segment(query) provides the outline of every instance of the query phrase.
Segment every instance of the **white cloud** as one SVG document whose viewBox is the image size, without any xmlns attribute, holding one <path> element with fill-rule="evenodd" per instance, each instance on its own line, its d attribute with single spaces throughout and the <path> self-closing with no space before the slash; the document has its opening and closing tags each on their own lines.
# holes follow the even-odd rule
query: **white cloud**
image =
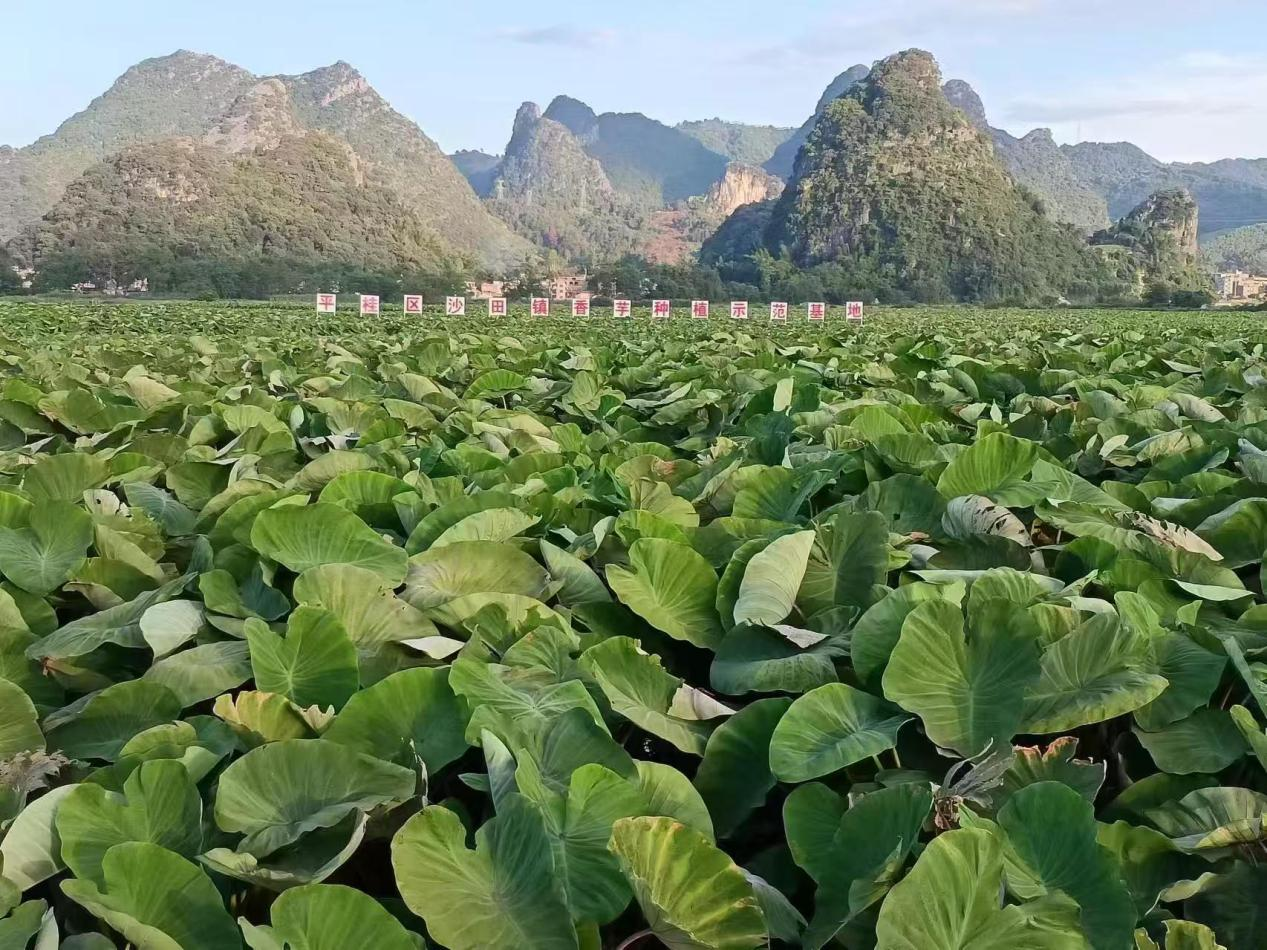
<svg viewBox="0 0 1267 950">
<path fill-rule="evenodd" d="M 1245 112 L 1244 107 L 1229 102 L 1211 102 L 1207 99 L 1189 96 L 1164 96 L 1135 98 L 1130 95 L 1068 99 L 1058 98 L 1014 100 L 1007 105 L 1003 119 L 1036 125 L 1155 115 L 1170 116 L 1204 114 L 1233 114 Z"/>
<path fill-rule="evenodd" d="M 1097 76 L 1094 83 L 1073 85 L 1057 96 L 1018 98 L 1004 104 L 999 114 L 1004 125 L 1016 133 L 1036 125 L 1048 125 L 1063 141 L 1130 140 L 1158 157 L 1170 160 L 1205 161 L 1234 154 L 1243 157 L 1267 156 L 1267 126 L 1263 126 L 1261 104 L 1267 97 L 1267 56 L 1232 56 L 1217 52 L 1199 50 L 1183 53 L 1136 74 L 1114 77 Z"/>
<path fill-rule="evenodd" d="M 916 45 L 941 46 L 950 41 L 987 45 L 997 41 L 1000 35 L 1056 8 L 1054 0 L 892 0 L 884 5 L 868 7 L 861 12 L 835 14 L 798 33 L 777 41 L 741 50 L 734 58 L 739 62 L 784 67 L 789 59 L 815 59 L 841 62 L 862 59 L 869 62 L 881 51 L 885 54 Z M 1081 5 L 1085 0 L 1069 0 L 1067 7 Z"/>
<path fill-rule="evenodd" d="M 510 41 L 529 45 L 544 46 L 555 46 L 582 49 L 592 49 L 612 45 L 617 37 L 616 31 L 608 29 L 587 29 L 566 25 L 553 25 L 540 27 L 506 28 L 499 31 L 499 36 Z"/>
</svg>

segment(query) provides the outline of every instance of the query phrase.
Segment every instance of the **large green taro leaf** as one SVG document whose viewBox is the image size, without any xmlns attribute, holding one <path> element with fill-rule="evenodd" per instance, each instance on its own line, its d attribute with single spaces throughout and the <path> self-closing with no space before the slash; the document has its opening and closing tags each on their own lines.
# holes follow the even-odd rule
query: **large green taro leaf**
<svg viewBox="0 0 1267 950">
<path fill-rule="evenodd" d="M 50 789 L 30 802 L 10 821 L 0 844 L 0 912 L 3 912 L 3 891 L 6 884 L 13 884 L 21 893 L 63 870 L 66 865 L 62 858 L 61 845 L 56 828 L 56 819 L 62 800 L 80 785 L 68 785 Z"/>
<path fill-rule="evenodd" d="M 141 627 L 141 619 L 151 607 L 178 598 L 192 577 L 187 574 L 153 590 L 144 592 L 128 602 L 73 620 L 29 646 L 27 650 L 28 657 L 39 660 L 51 658 L 60 659 L 84 656 L 109 643 L 132 649 L 144 649 L 147 645 Z"/>
<path fill-rule="evenodd" d="M 834 659 L 848 654 L 848 645 L 842 637 L 831 637 L 811 631 L 785 625 L 771 627 L 744 625 L 732 628 L 718 647 L 710 672 L 710 682 L 714 689 L 734 696 L 750 692 L 777 692 L 800 693 L 837 680 Z"/>
<path fill-rule="evenodd" d="M 423 918 L 433 939 L 451 950 L 485 950 L 496 947 L 514 947 L 529 950 L 578 950 L 578 940 L 565 899 L 562 881 L 557 874 L 550 840 L 536 807 L 520 796 L 510 795 L 494 820 L 483 825 L 476 834 L 476 848 L 467 848 L 467 832 L 458 816 L 442 806 L 428 806 L 409 820 L 392 838 L 392 863 L 398 888 L 409 908 Z"/>
<path fill-rule="evenodd" d="M 283 847 L 261 859 L 250 852 L 221 847 L 211 849 L 197 857 L 203 865 L 219 874 L 274 891 L 284 891 L 290 888 L 324 881 L 352 857 L 363 841 L 368 818 L 360 811 L 351 813 L 333 826 L 308 832 L 293 843 Z"/>
<path fill-rule="evenodd" d="M 1230 850 L 1243 845 L 1251 845 L 1267 838 L 1267 796 L 1247 788 L 1218 786 L 1193 790 L 1176 801 L 1168 801 L 1147 811 L 1148 818 L 1183 851 L 1212 859 L 1226 855 Z"/>
<path fill-rule="evenodd" d="M 48 745 L 73 758 L 115 760 L 129 741 L 138 734 L 152 727 L 171 722 L 181 716 L 182 706 L 180 699 L 166 686 L 142 679 L 122 682 L 108 687 L 60 710 L 46 719 Z"/>
<path fill-rule="evenodd" d="M 437 634 L 434 624 L 421 612 L 393 594 L 381 574 L 348 564 L 329 564 L 307 570 L 296 579 L 292 593 L 298 604 L 324 608 L 336 616 L 358 649 L 372 649 L 383 644 L 431 637 Z"/>
<path fill-rule="evenodd" d="M 810 616 L 833 607 L 850 606 L 866 609 L 874 602 L 877 585 L 883 584 L 888 574 L 888 529 L 883 515 L 872 511 L 855 513 L 845 512 L 838 513 L 817 528 L 817 540 L 811 552 L 797 598 L 797 604 L 804 615 Z"/>
<path fill-rule="evenodd" d="M 325 739 L 355 748 L 383 760 L 412 765 L 415 756 L 421 758 L 430 774 L 434 774 L 464 753 L 468 747 L 464 735 L 469 716 L 465 701 L 454 694 L 449 684 L 449 668 L 417 668 L 400 671 L 353 695 L 323 735 Z"/>
<path fill-rule="evenodd" d="M 393 915 L 372 897 L 357 889 L 341 885 L 312 884 L 291 889 L 280 896 L 270 908 L 271 926 L 257 926 L 239 919 L 248 946 L 255 950 L 345 950 L 356 946 L 378 950 L 417 950 L 418 940 Z"/>
<path fill-rule="evenodd" d="M 629 552 L 630 570 L 613 564 L 607 568 L 607 579 L 617 597 L 650 624 L 676 638 L 707 648 L 714 647 L 721 639 L 723 630 L 715 609 L 717 575 L 702 556 L 686 545 L 663 539 L 642 538 L 633 544 Z"/>
<path fill-rule="evenodd" d="M 1047 915 L 1037 915 L 1018 905 L 1000 906 L 999 896 L 1004 864 L 1004 849 L 996 835 L 987 830 L 966 828 L 941 834 L 929 844 L 909 874 L 894 887 L 882 904 L 876 929 L 876 950 L 1071 950 L 1085 947 L 1085 942 L 1076 929 L 1076 918 L 1067 921 L 1065 933 L 1049 928 Z"/>
<path fill-rule="evenodd" d="M 75 786 L 57 808 L 56 822 L 63 858 L 75 876 L 104 885 L 103 862 L 108 851 L 117 844 L 132 841 L 150 842 L 191 859 L 197 855 L 202 845 L 202 803 L 196 787 L 182 764 L 175 760 L 154 760 L 142 764 L 125 781 L 123 795 L 113 793 L 96 784 L 86 783 Z"/>
<path fill-rule="evenodd" d="M 885 701 L 842 683 L 832 683 L 817 688 L 796 699 L 780 720 L 770 741 L 769 752 L 770 769 L 780 781 L 800 782 L 827 775 L 894 747 L 899 729 L 913 718 Z"/>
<path fill-rule="evenodd" d="M 615 823 L 609 847 L 617 857 L 653 934 L 670 950 L 744 950 L 767 946 L 767 926 L 751 883 L 732 859 L 697 831 L 669 818 L 659 817 L 626 818 Z"/>
<path fill-rule="evenodd" d="M 752 811 L 759 808 L 777 781 L 768 764 L 771 738 L 779 721 L 792 703 L 788 698 L 767 698 L 751 703 L 721 724 L 709 737 L 694 783 L 707 805 L 718 835 L 723 838 L 732 833 Z"/>
<path fill-rule="evenodd" d="M 1136 917 L 1135 907 L 1114 855 L 1097 842 L 1097 829 L 1092 804 L 1068 786 L 1055 782 L 1042 782 L 1022 788 L 1010 797 L 997 816 L 1000 827 L 1006 832 L 1009 857 L 1013 859 L 1007 873 L 1009 889 L 1021 899 L 1035 898 L 1059 890 L 1078 902 L 1083 929 L 1095 949 L 1108 950 L 1129 945 Z"/>
<path fill-rule="evenodd" d="M 420 610 L 439 608 L 456 599 L 470 594 L 503 593 L 541 599 L 549 580 L 547 573 L 534 559 L 511 544 L 484 540 L 470 540 L 435 546 L 410 558 L 409 571 L 405 583 L 404 599 Z"/>
<path fill-rule="evenodd" d="M 974 624 L 969 639 L 965 639 L 963 614 L 956 604 L 935 599 L 921 604 L 907 616 L 883 677 L 884 696 L 921 717 L 929 738 L 939 746 L 955 750 L 966 757 L 978 754 L 989 745 L 1006 746 L 1019 730 L 1024 691 L 1038 675 L 1038 648 L 1020 623 L 1013 623 L 1015 606 L 996 600 L 984 621 Z"/>
<path fill-rule="evenodd" d="M 468 703 L 472 716 L 466 735 L 468 742 L 477 743 L 481 728 L 487 727 L 510 740 L 539 733 L 558 715 L 574 708 L 581 708 L 602 728 L 606 728 L 593 696 L 579 679 L 567 679 L 561 682 L 551 671 L 538 667 L 523 668 L 483 662 L 463 655 L 453 663 L 450 672 L 450 687 Z"/>
<path fill-rule="evenodd" d="M 102 887 L 91 881 L 74 879 L 61 882 L 65 894 L 121 934 L 139 950 L 240 950 L 240 934 L 213 882 L 195 865 L 176 854 L 149 842 L 128 842 L 112 846 L 102 861 Z"/>
<path fill-rule="evenodd" d="M 924 601 L 942 599 L 958 604 L 962 599 L 965 590 L 962 584 L 944 585 L 916 582 L 893 589 L 860 616 L 850 632 L 850 659 L 855 670 L 864 683 L 879 685 L 883 671 L 900 637 L 903 623 L 908 615 Z"/>
<path fill-rule="evenodd" d="M 785 801 L 783 811 L 787 841 L 794 859 L 816 882 L 815 914 L 803 942 L 808 948 L 826 945 L 842 927 L 884 896 L 918 841 L 920 831 L 932 808 L 932 789 L 925 783 L 909 783 L 868 793 L 849 808 L 845 799 L 820 783 L 799 786 Z"/>
<path fill-rule="evenodd" d="M 758 624 L 767 625 L 781 623 L 793 611 L 816 535 L 814 531 L 803 531 L 777 538 L 749 560 L 740 585 L 732 619 L 734 624 Z"/>
<path fill-rule="evenodd" d="M 331 827 L 352 812 L 401 803 L 413 795 L 416 783 L 414 772 L 323 739 L 295 739 L 263 744 L 229 765 L 220 778 L 214 812 L 216 823 L 223 831 L 247 834 L 239 848 L 263 857 L 314 829 Z"/>
<path fill-rule="evenodd" d="M 158 661 L 144 674 L 143 679 L 166 686 L 177 696 L 183 707 L 189 707 L 213 698 L 228 690 L 240 686 L 252 676 L 249 646 L 239 641 L 220 641 L 201 645 L 174 653 Z"/>
<path fill-rule="evenodd" d="M 614 637 L 588 649 L 580 659 L 580 665 L 600 687 L 615 711 L 643 729 L 672 743 L 685 752 L 702 755 L 709 735 L 716 724 L 713 720 L 729 714 L 730 710 L 713 702 L 693 703 L 690 698 L 703 696 L 663 669 L 658 657 L 643 652 L 635 640 L 627 637 Z"/>
<path fill-rule="evenodd" d="M 287 506 L 270 508 L 258 514 L 251 531 L 251 544 L 257 551 L 297 573 L 326 564 L 346 563 L 380 574 L 387 585 L 394 588 L 404 581 L 408 560 L 405 550 L 386 540 L 353 513 L 338 505 L 327 503 L 317 503 L 301 507 Z"/>
<path fill-rule="evenodd" d="M 1037 734 L 1063 732 L 1116 717 L 1140 708 L 1160 696 L 1168 685 L 1167 680 L 1157 673 L 1156 659 L 1146 636 L 1118 622 L 1115 614 L 1096 614 L 1046 649 L 1041 660 L 1041 674 L 1027 694 L 1021 732 Z"/>
<path fill-rule="evenodd" d="M 1024 507 L 1045 496 L 1040 486 L 1033 486 L 1027 482 L 1038 458 L 1039 445 L 1004 433 L 995 432 L 984 436 L 960 452 L 945 469 L 938 482 L 938 491 L 947 499 L 970 495 L 984 496 L 1001 505 Z"/>
<path fill-rule="evenodd" d="M 38 724 L 39 718 L 37 711 L 29 696 L 18 686 L 6 679 L 0 678 L 0 762 L 10 759 L 22 752 L 45 749 L 45 741 Z"/>
<path fill-rule="evenodd" d="M 262 691 L 284 695 L 302 708 L 312 706 L 341 708 L 358 689 L 359 677 L 356 649 L 337 617 L 328 610 L 302 605 L 290 615 L 285 637 L 275 633 L 267 624 L 253 618 L 246 621 L 245 630 L 249 644 L 251 666 L 257 688 Z"/>
<path fill-rule="evenodd" d="M 83 563 L 93 539 L 93 525 L 91 516 L 77 505 L 54 501 L 35 505 L 30 509 L 27 526 L 16 529 L 0 526 L 0 573 L 19 587 L 35 595 L 45 595 L 57 589 L 71 577 Z"/>
<path fill-rule="evenodd" d="M 639 783 L 597 763 L 582 765 L 571 774 L 565 793 L 556 797 L 537 786 L 533 759 L 521 756 L 516 776 L 521 791 L 540 805 L 547 829 L 555 840 L 556 872 L 564 882 L 568 905 L 575 920 L 605 924 L 618 917 L 630 901 L 631 893 L 617 862 L 607 847 L 615 820 L 645 814 L 648 805 Z"/>
</svg>

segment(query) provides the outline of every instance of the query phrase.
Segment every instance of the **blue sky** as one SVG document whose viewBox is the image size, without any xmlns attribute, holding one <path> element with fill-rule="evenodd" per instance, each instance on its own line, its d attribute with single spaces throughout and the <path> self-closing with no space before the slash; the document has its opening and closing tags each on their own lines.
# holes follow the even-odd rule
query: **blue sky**
<svg viewBox="0 0 1267 950">
<path fill-rule="evenodd" d="M 1059 141 L 1130 139 L 1165 160 L 1267 156 L 1267 5 L 1261 0 L 840 0 L 732 0 L 728 3 L 646 0 L 637 3 L 371 0 L 49 0 L 23 2 L 4 12 L 6 39 L 0 59 L 0 144 L 25 145 L 85 105 L 133 62 L 183 48 L 214 54 L 260 74 L 301 72 L 342 58 L 355 65 L 394 106 L 414 119 L 448 151 L 469 146 L 500 152 L 517 105 L 567 92 L 602 111 L 640 111 L 667 122 L 712 117 L 792 126 L 804 120 L 827 81 L 845 68 L 913 45 L 931 50 L 948 76 L 968 79 L 983 96 L 992 121 L 1018 134 L 1037 126 L 1052 127 Z"/>
</svg>

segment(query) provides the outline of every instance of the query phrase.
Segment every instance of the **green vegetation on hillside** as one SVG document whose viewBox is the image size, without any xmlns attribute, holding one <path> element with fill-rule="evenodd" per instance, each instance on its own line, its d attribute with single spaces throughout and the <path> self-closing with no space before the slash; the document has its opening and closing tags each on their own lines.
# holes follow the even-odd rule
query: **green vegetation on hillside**
<svg viewBox="0 0 1267 950">
<path fill-rule="evenodd" d="M 1261 575 L 1267 546 L 1267 331 L 1243 315 L 933 310 L 878 312 L 865 326 L 827 325 L 592 319 L 334 313 L 297 306 L 0 304 L 0 818 L 0 937 L 6 948 L 181 950 L 490 950 L 854 948 L 907 950 L 1262 950 L 1267 928 L 1257 900 L 1267 886 L 1267 704 Z"/>
<path fill-rule="evenodd" d="M 727 163 L 725 156 L 706 147 L 689 134 L 637 113 L 613 113 L 595 114 L 588 105 L 560 95 L 547 108 L 543 116 L 561 123 L 580 139 L 587 153 L 599 161 L 613 186 L 638 203 L 650 208 L 662 207 L 692 196 L 702 195 L 724 174 Z"/>
<path fill-rule="evenodd" d="M 127 150 L 93 168 L 71 186 L 57 206 L 15 244 L 23 259 L 38 267 L 38 288 L 59 290 L 81 281 L 128 283 L 148 277 L 152 291 L 212 292 L 222 296 L 313 290 L 369 272 L 405 275 L 419 287 L 454 288 L 468 264 L 451 254 L 430 223 L 362 166 L 347 145 L 321 133 L 288 137 L 268 151 L 232 154 L 187 140 Z"/>
<path fill-rule="evenodd" d="M 767 171 L 785 180 L 790 179 L 793 173 L 796 159 L 821 115 L 829 103 L 847 92 L 868 75 L 869 67 L 862 65 L 855 65 L 834 78 L 822 94 L 811 116 L 782 143 L 778 147 L 765 165 Z"/>
<path fill-rule="evenodd" d="M 943 97 L 937 63 L 926 52 L 908 51 L 885 60 L 845 95 L 828 103 L 797 160 L 796 174 L 775 206 L 763 239 L 767 249 L 803 268 L 831 262 L 857 274 L 856 280 L 883 298 L 905 293 L 917 300 L 1037 300 L 1047 298 L 1093 299 L 1103 292 L 1104 273 L 1076 234 L 1047 220 L 1038 201 L 1014 183 L 998 160 L 987 137 Z"/>
<path fill-rule="evenodd" d="M 1209 236 L 1202 244 L 1203 257 L 1210 269 L 1220 271 L 1240 270 L 1256 274 L 1267 275 L 1267 224 L 1259 224 Z"/>
<path fill-rule="evenodd" d="M 380 181 L 398 193 L 402 201 L 444 238 L 454 252 L 468 256 L 489 267 L 505 267 L 521 258 L 529 249 L 526 243 L 510 234 L 505 225 L 488 213 L 456 167 L 416 123 L 394 110 L 352 66 L 341 62 L 297 76 L 283 77 L 303 127 L 329 132 L 351 145 L 361 159 L 372 164 Z"/>
<path fill-rule="evenodd" d="M 973 125 L 990 136 L 997 154 L 1014 179 L 1040 198 L 1050 217 L 1059 222 L 1070 224 L 1087 234 L 1104 228 L 1109 222 L 1106 201 L 1094 188 L 1079 179 L 1068 155 L 1057 146 L 1049 130 L 1037 129 L 1019 139 L 1000 129 L 990 126 L 984 104 L 975 90 L 964 80 L 951 80 L 943 85 L 943 92 L 948 101 L 966 115 Z"/>
<path fill-rule="evenodd" d="M 398 113 L 348 64 L 340 63 L 300 75 L 261 79 L 213 57 L 183 52 L 133 66 L 104 94 L 50 135 L 23 150 L 0 149 L 0 243 L 7 241 L 55 207 L 75 181 L 93 166 L 126 150 L 133 159 L 151 149 L 161 156 L 174 138 L 195 138 L 228 152 L 260 148 L 268 151 L 282 135 L 321 130 L 350 145 L 357 161 L 372 166 L 378 185 L 393 190 L 409 221 L 421 221 L 432 234 L 443 235 L 444 257 L 465 256 L 491 267 L 507 266 L 528 252 L 530 246 L 488 213 L 456 167 L 415 124 Z M 96 199 L 103 203 L 123 202 L 122 193 Z M 284 168 L 268 171 L 265 177 L 285 175 Z M 392 259 L 384 258 L 377 266 L 393 267 Z M 273 158 L 261 155 L 262 166 Z"/>
<path fill-rule="evenodd" d="M 733 162 L 740 162 L 753 165 L 762 165 L 772 157 L 777 148 L 791 136 L 795 129 L 763 125 L 753 125 L 714 118 L 705 120 L 681 122 L 675 127 L 700 141 L 707 148 L 725 156 Z"/>
<path fill-rule="evenodd" d="M 128 70 L 103 94 L 52 132 L 23 149 L 0 148 L 0 245 L 49 210 L 60 199 L 66 187 L 87 169 L 123 148 L 178 136 L 199 136 L 208 130 L 231 104 L 256 81 L 248 72 L 214 57 L 181 50 L 170 55 L 142 61 Z"/>
<path fill-rule="evenodd" d="M 599 161 L 589 156 L 574 134 L 562 123 L 542 116 L 536 104 L 524 103 L 516 117 L 513 134 L 489 188 L 488 208 L 535 244 L 575 261 L 611 260 L 638 249 L 646 237 L 646 210 L 612 186 Z"/>
<path fill-rule="evenodd" d="M 1199 221 L 1197 205 L 1191 194 L 1182 189 L 1157 192 L 1112 227 L 1093 236 L 1093 243 L 1103 248 L 1124 249 L 1126 253 L 1109 258 L 1118 264 L 1120 275 L 1151 303 L 1204 304 L 1212 300 L 1212 281 L 1199 262 L 1197 238 Z"/>
</svg>

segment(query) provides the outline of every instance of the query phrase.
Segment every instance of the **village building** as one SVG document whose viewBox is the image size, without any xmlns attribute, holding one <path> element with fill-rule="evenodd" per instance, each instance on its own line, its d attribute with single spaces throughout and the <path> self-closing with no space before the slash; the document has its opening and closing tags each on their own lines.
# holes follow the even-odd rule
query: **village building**
<svg viewBox="0 0 1267 950">
<path fill-rule="evenodd" d="M 1216 277 L 1216 291 L 1223 300 L 1251 300 L 1267 297 L 1267 277 L 1254 275 L 1240 271 L 1219 273 Z"/>
<path fill-rule="evenodd" d="M 467 281 L 465 285 L 466 296 L 478 300 L 500 298 L 505 296 L 504 288 L 505 282 L 498 280 L 490 281 Z"/>
<path fill-rule="evenodd" d="M 592 296 L 587 289 L 588 275 L 583 273 L 560 275 L 550 278 L 545 286 L 545 293 L 552 299 L 558 301 L 573 299 L 588 299 Z M 507 281 L 497 280 L 469 281 L 465 284 L 466 296 L 475 300 L 499 298 L 507 296 Z"/>
<path fill-rule="evenodd" d="M 588 278 L 587 274 L 570 274 L 568 275 L 561 275 L 551 278 L 547 286 L 549 295 L 553 300 L 565 300 L 575 298 L 588 298 L 589 294 L 587 290 Z"/>
</svg>

